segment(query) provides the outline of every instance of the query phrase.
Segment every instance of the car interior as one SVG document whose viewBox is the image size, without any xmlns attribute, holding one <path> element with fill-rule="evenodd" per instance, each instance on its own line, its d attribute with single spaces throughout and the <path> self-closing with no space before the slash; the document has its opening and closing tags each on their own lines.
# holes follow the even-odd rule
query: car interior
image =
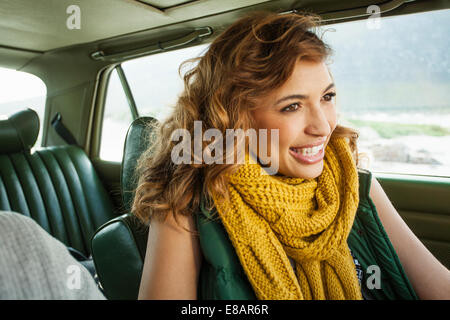
<svg viewBox="0 0 450 320">
<path fill-rule="evenodd" d="M 367 19 L 369 5 L 378 6 L 382 18 L 410 15 L 450 9 L 450 2 L 443 0 L 348 0 L 340 1 L 318 0 L 297 1 L 291 0 L 114 0 L 78 1 L 60 0 L 1 0 L 0 5 L 0 67 L 32 74 L 42 80 L 46 87 L 45 108 L 41 120 L 30 104 L 0 119 L 0 210 L 12 211 L 31 217 L 50 234 L 65 244 L 81 260 L 91 259 L 105 296 L 109 299 L 130 300 L 137 299 L 149 228 L 137 220 L 130 212 L 136 180 L 134 173 L 139 156 L 149 147 L 151 134 L 150 125 L 162 120 L 139 111 L 121 66 L 126 61 L 208 44 L 223 30 L 239 18 L 252 11 L 293 12 L 312 12 L 320 15 L 325 24 L 340 24 Z M 442 264 L 450 269 L 450 176 L 414 175 L 374 172 L 375 175 L 395 207 L 411 229 Z M 124 91 L 124 107 L 131 113 L 124 143 L 117 141 L 113 146 L 123 155 L 121 161 L 114 161 L 100 157 L 102 137 L 111 133 L 102 131 L 109 82 L 114 71 L 117 74 Z M 148 96 L 159 94 L 148 85 L 146 92 Z M 35 144 L 40 131 L 43 137 L 40 145 Z"/>
</svg>

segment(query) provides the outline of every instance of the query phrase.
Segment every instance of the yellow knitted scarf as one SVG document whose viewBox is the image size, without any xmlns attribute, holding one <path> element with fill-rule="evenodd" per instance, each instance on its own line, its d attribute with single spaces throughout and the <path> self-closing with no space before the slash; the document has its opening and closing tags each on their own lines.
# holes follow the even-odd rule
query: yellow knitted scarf
<svg viewBox="0 0 450 320">
<path fill-rule="evenodd" d="M 352 227 L 359 200 L 358 193 L 358 176 L 348 143 L 344 138 L 332 138 L 326 148 L 323 171 L 319 177 L 314 179 L 293 178 L 264 174 L 260 165 L 250 161 L 247 155 L 246 163 L 230 176 L 228 187 L 230 199 L 226 202 L 220 194 L 212 194 L 216 208 L 258 299 L 362 299 L 354 263 L 347 244 L 347 238 Z M 290 263 L 288 256 L 295 261 L 295 273 Z"/>
</svg>

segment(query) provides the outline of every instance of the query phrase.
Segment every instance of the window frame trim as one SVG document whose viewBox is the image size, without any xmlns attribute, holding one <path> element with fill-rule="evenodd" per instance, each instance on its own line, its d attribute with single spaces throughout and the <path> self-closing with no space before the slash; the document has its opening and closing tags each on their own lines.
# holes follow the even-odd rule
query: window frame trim
<svg viewBox="0 0 450 320">
<path fill-rule="evenodd" d="M 115 68 L 117 72 L 120 81 L 125 94 L 127 99 L 128 105 L 130 109 L 132 115 L 133 121 L 139 118 L 139 114 L 133 94 L 130 86 L 124 71 L 120 63 Z"/>
</svg>

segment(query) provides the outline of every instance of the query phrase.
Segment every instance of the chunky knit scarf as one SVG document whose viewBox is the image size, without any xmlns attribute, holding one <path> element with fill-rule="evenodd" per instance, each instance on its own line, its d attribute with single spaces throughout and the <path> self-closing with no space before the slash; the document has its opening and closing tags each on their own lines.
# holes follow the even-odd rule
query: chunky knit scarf
<svg viewBox="0 0 450 320">
<path fill-rule="evenodd" d="M 332 138 L 326 148 L 323 171 L 319 177 L 314 179 L 293 178 L 264 174 L 262 167 L 247 157 L 246 163 L 230 176 L 228 187 L 230 199 L 226 200 L 219 194 L 212 195 L 216 208 L 258 299 L 362 299 L 353 260 L 347 244 L 347 238 L 352 227 L 359 200 L 358 193 L 358 176 L 348 143 L 344 138 Z M 295 273 L 290 263 L 288 256 L 295 260 Z"/>
</svg>

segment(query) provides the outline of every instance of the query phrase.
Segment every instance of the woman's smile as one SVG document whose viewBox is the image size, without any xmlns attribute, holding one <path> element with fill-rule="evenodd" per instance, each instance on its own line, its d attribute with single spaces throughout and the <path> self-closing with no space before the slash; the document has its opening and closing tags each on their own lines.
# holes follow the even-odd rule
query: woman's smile
<svg viewBox="0 0 450 320">
<path fill-rule="evenodd" d="M 298 161 L 305 164 L 314 164 L 321 161 L 323 159 L 324 155 L 324 145 L 323 143 L 317 146 L 301 148 L 295 148 L 291 147 L 288 152 Z"/>
</svg>

